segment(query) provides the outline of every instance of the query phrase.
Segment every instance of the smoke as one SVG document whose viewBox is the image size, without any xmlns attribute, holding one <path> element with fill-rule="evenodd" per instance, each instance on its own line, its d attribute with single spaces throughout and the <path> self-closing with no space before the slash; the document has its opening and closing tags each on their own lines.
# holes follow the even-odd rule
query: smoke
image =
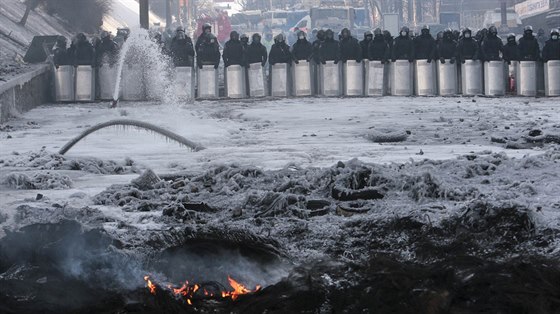
<svg viewBox="0 0 560 314">
<path fill-rule="evenodd" d="M 44 0 L 46 9 L 49 14 L 55 14 L 67 21 L 70 26 L 77 32 L 82 32 L 95 33 L 102 24 L 104 15 L 109 13 L 111 6 L 111 0 L 90 0 L 86 1 L 66 0 Z"/>
</svg>

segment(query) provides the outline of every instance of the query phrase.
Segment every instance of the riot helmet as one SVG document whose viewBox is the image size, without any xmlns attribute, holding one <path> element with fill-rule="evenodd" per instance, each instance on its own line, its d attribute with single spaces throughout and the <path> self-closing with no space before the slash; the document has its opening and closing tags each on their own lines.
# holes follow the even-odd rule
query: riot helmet
<svg viewBox="0 0 560 314">
<path fill-rule="evenodd" d="M 252 36 L 252 43 L 257 43 L 257 44 L 261 42 L 261 35 L 257 33 L 254 33 Z"/>
<path fill-rule="evenodd" d="M 234 31 L 231 31 L 230 34 L 230 40 L 237 41 L 239 40 L 239 36 L 238 32 Z"/>
<path fill-rule="evenodd" d="M 334 40 L 334 33 L 331 29 L 327 29 L 325 32 L 325 35 L 326 39 L 332 40 L 333 38 Z"/>
<path fill-rule="evenodd" d="M 409 28 L 407 26 L 403 26 L 400 31 L 400 36 L 405 37 L 409 35 Z"/>
<path fill-rule="evenodd" d="M 368 30 L 368 32 L 367 30 L 364 34 L 364 39 L 367 40 L 372 40 L 373 38 L 373 34 L 372 32 Z"/>
</svg>

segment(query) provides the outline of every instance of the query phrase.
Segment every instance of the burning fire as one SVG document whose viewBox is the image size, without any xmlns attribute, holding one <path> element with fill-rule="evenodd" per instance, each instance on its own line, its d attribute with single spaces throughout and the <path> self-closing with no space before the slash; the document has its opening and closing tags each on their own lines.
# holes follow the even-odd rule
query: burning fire
<svg viewBox="0 0 560 314">
<path fill-rule="evenodd" d="M 169 284 L 167 287 L 174 295 L 184 297 L 189 305 L 192 305 L 192 300 L 195 298 L 218 298 L 227 299 L 231 298 L 234 302 L 241 295 L 253 293 L 261 290 L 261 286 L 257 285 L 253 291 L 229 276 L 228 279 L 229 284 L 233 290 L 228 291 L 223 289 L 218 295 L 208 291 L 199 284 L 191 284 L 187 281 L 185 281 L 180 288 L 176 288 Z M 151 294 L 156 295 L 156 286 L 152 281 L 149 276 L 144 276 L 144 279 Z"/>
</svg>

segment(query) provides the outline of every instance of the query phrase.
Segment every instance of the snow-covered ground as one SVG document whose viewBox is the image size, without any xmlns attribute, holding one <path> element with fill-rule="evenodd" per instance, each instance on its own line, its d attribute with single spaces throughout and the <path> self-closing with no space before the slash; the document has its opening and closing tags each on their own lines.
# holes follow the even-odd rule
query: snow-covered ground
<svg viewBox="0 0 560 314">
<path fill-rule="evenodd" d="M 92 228 L 100 228 L 135 253 L 178 246 L 185 235 L 240 232 L 252 239 L 267 239 L 294 267 L 322 259 L 364 266 L 377 254 L 390 254 L 400 260 L 429 265 L 440 262 L 451 265 L 465 254 L 485 261 L 514 263 L 517 258 L 541 256 L 557 260 L 560 254 L 560 222 L 559 167 L 560 115 L 557 98 L 462 98 L 383 97 L 379 98 L 322 98 L 200 101 L 190 104 L 172 104 L 121 102 L 118 109 L 107 109 L 108 104 L 45 104 L 2 126 L 0 134 L 0 200 L 0 241 L 6 232 L 26 225 L 72 219 Z M 63 157 L 55 153 L 67 142 L 91 126 L 115 119 L 130 119 L 153 123 L 206 147 L 197 153 L 154 134 L 131 128 L 107 128 L 91 134 L 75 146 Z M 267 270 L 243 273 L 252 282 L 273 285 L 292 270 L 280 268 L 276 275 L 269 275 Z M 343 274 L 332 282 L 335 270 L 321 275 L 331 289 L 340 289 L 339 285 L 357 286 L 365 277 Z M 147 169 L 152 169 L 165 180 L 144 190 L 130 183 Z M 462 266 L 455 264 L 457 274 L 463 274 Z M 209 207 L 192 205 L 202 201 Z"/>
</svg>

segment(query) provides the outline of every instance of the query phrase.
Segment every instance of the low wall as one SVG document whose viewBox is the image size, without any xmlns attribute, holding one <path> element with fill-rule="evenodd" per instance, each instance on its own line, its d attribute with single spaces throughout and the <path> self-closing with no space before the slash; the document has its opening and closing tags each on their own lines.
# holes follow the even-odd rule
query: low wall
<svg viewBox="0 0 560 314">
<path fill-rule="evenodd" d="M 46 64 L 42 64 L 37 66 L 32 71 L 22 74 L 4 83 L 0 83 L 0 123 L 4 123 L 13 117 L 17 117 L 18 115 L 34 108 L 51 100 L 51 76 L 50 65 Z"/>
</svg>

